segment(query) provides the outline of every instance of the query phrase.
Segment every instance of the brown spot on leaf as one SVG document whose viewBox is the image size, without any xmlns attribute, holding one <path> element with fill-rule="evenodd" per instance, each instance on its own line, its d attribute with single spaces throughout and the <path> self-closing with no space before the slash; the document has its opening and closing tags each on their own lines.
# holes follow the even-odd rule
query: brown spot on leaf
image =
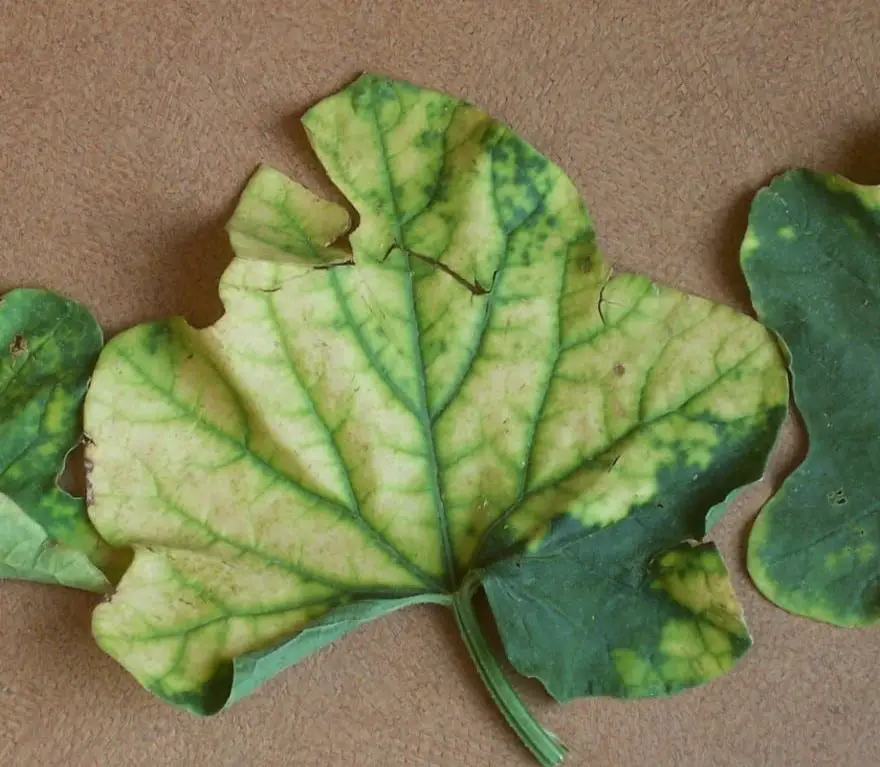
<svg viewBox="0 0 880 767">
<path fill-rule="evenodd" d="M 94 489 L 91 480 L 91 473 L 94 467 L 93 461 L 86 457 L 83 462 L 85 485 L 85 497 L 86 503 L 89 507 L 94 504 Z"/>
<path fill-rule="evenodd" d="M 623 364 L 618 363 L 613 366 L 613 372 L 615 376 L 620 377 L 624 375 L 626 370 Z"/>
<path fill-rule="evenodd" d="M 27 339 L 20 333 L 15 335 L 9 346 L 9 351 L 13 357 L 18 357 L 27 352 L 28 345 L 27 344 Z"/>
</svg>

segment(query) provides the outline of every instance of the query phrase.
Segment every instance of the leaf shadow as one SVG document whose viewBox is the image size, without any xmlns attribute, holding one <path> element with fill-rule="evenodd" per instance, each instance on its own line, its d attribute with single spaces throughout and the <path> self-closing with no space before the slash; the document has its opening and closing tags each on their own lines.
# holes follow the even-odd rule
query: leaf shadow
<svg viewBox="0 0 880 767">
<path fill-rule="evenodd" d="M 769 184 L 773 177 L 784 170 L 780 169 L 767 175 L 757 186 L 740 188 L 718 227 L 715 239 L 717 252 L 716 267 L 720 273 L 735 308 L 755 318 L 755 314 L 751 304 L 750 293 L 740 266 L 740 248 L 747 228 L 751 203 L 758 190 Z"/>
<path fill-rule="evenodd" d="M 294 179 L 314 193 L 345 208 L 349 213 L 351 224 L 349 232 L 353 232 L 359 224 L 359 214 L 348 199 L 331 180 L 319 159 L 303 124 L 303 117 L 318 101 L 314 100 L 300 103 L 290 109 L 271 126 L 271 132 L 282 139 L 291 149 L 296 161 L 296 172 Z M 338 78 L 328 93 L 334 93 L 352 84 L 362 73 L 357 70 L 343 77 Z M 350 250 L 347 234 L 336 243 Z"/>
<path fill-rule="evenodd" d="M 182 316 L 196 328 L 203 328 L 212 324 L 224 314 L 217 288 L 222 274 L 234 257 L 225 228 L 251 176 L 263 161 L 273 165 L 272 160 L 255 155 L 248 177 L 233 180 L 237 186 L 216 215 L 193 224 L 191 220 L 166 228 L 150 252 L 150 269 L 155 276 L 149 288 L 153 291 L 153 317 Z M 283 117 L 271 116 L 266 127 L 270 135 L 278 139 L 293 162 L 293 169 L 278 167 L 282 172 L 308 187 L 315 193 L 346 207 L 356 225 L 357 217 L 350 204 L 330 180 L 318 159 L 301 121 L 304 114 L 321 98 L 347 85 L 359 76 L 360 71 L 333 80 L 326 92 L 320 92 L 314 100 L 283 106 Z M 110 326 L 107 330 L 112 334 L 123 328 Z M 140 316 L 137 321 L 150 320 Z"/>
<path fill-rule="evenodd" d="M 311 102 L 297 107 L 281 117 L 274 126 L 274 130 L 293 151 L 300 171 L 304 170 L 310 184 L 315 183 L 321 188 L 311 190 L 316 193 L 329 197 L 334 197 L 334 201 L 341 202 L 345 199 L 339 190 L 330 181 L 309 140 L 308 135 L 302 122 L 302 118 L 311 107 Z M 298 179 L 301 183 L 305 183 L 305 179 Z"/>
<path fill-rule="evenodd" d="M 484 637 L 503 669 L 506 677 L 531 709 L 538 714 L 553 703 L 553 699 L 537 679 L 521 675 L 513 666 L 507 658 L 496 622 L 492 613 L 485 591 L 481 588 L 475 595 L 474 606 Z M 451 631 L 454 632 L 456 641 L 461 648 L 461 653 L 467 665 L 466 672 L 473 675 L 474 664 L 469 656 L 459 633 L 453 622 Z M 481 684 L 483 696 L 491 702 L 491 696 L 485 686 Z M 492 708 L 496 710 L 497 715 L 504 719 L 497 706 L 493 704 Z"/>
<path fill-rule="evenodd" d="M 780 490 L 783 484 L 807 457 L 808 447 L 807 431 L 801 414 L 795 405 L 793 396 L 790 392 L 788 415 L 782 426 L 778 440 L 769 459 L 764 478 L 758 481 L 766 487 L 766 496 L 757 508 L 750 511 L 746 522 L 739 527 L 736 539 L 736 556 L 743 572 L 747 572 L 748 543 L 752 529 L 761 511 L 766 505 Z"/>
<path fill-rule="evenodd" d="M 256 155 L 247 177 L 234 180 L 236 187 L 215 215 L 194 223 L 189 220 L 165 229 L 162 235 L 163 242 L 157 243 L 151 256 L 151 271 L 156 274 L 151 288 L 156 296 L 154 313 L 155 317 L 183 316 L 195 328 L 205 328 L 217 321 L 224 313 L 218 290 L 219 280 L 234 256 L 225 228 L 250 178 L 264 159 Z M 268 123 L 267 130 L 284 146 L 288 147 L 295 164 L 295 172 L 287 174 L 312 187 L 314 192 L 343 202 L 341 195 L 328 179 L 313 150 L 301 122 L 302 115 L 312 106 L 312 102 L 299 104 L 280 119 Z M 121 328 L 109 328 L 114 332 Z"/>
<path fill-rule="evenodd" d="M 224 312 L 218 289 L 221 276 L 233 258 L 225 227 L 237 203 L 237 196 L 225 205 L 222 213 L 189 229 L 183 229 L 173 237 L 158 258 L 160 268 L 164 271 L 162 282 L 163 287 L 171 292 L 162 298 L 164 316 L 182 316 L 195 327 L 204 328 L 216 322 Z"/>
<path fill-rule="evenodd" d="M 844 175 L 849 179 L 859 184 L 872 185 L 880 184 L 880 121 L 859 127 L 849 139 L 844 142 L 836 153 L 822 169 Z"/>
</svg>

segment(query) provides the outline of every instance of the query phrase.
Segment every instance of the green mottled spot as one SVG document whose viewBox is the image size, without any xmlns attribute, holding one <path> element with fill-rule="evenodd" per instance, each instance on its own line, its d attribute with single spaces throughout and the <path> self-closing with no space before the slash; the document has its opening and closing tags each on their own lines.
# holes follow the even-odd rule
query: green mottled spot
<svg viewBox="0 0 880 767">
<path fill-rule="evenodd" d="M 796 233 L 793 227 L 789 226 L 784 226 L 780 227 L 777 233 L 780 238 L 784 240 L 789 241 L 796 239 Z"/>
<path fill-rule="evenodd" d="M 860 564 L 866 564 L 877 559 L 877 546 L 870 542 L 866 542 L 856 548 L 856 557 Z"/>
<path fill-rule="evenodd" d="M 851 215 L 844 215 L 843 220 L 847 227 L 853 232 L 858 235 L 862 233 L 862 225 L 857 218 Z"/>
</svg>

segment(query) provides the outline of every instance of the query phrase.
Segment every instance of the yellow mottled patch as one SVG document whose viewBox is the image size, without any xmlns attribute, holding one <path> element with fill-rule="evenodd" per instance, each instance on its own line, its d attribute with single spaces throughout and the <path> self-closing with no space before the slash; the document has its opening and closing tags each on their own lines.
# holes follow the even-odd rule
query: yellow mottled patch
<svg viewBox="0 0 880 767">
<path fill-rule="evenodd" d="M 729 655 L 732 651 L 732 646 L 730 636 L 724 631 L 704 622 L 700 622 L 699 625 L 700 632 L 706 649 L 715 656 Z"/>
<path fill-rule="evenodd" d="M 796 238 L 796 234 L 794 228 L 790 226 L 783 226 L 778 229 L 777 234 L 782 240 L 788 241 L 792 241 Z"/>
<path fill-rule="evenodd" d="M 651 663 L 633 650 L 620 648 L 612 650 L 610 654 L 613 666 L 620 677 L 629 694 L 636 696 L 649 694 L 663 689 L 664 685 L 663 680 Z"/>
<path fill-rule="evenodd" d="M 660 673 L 664 679 L 668 684 L 682 686 L 691 684 L 698 679 L 695 667 L 695 659 L 675 657 L 669 657 L 660 664 Z"/>
<path fill-rule="evenodd" d="M 663 626 L 660 648 L 663 653 L 672 657 L 685 658 L 696 658 L 705 651 L 704 645 L 698 624 L 694 621 L 690 621 L 679 619 L 671 619 Z"/>
<path fill-rule="evenodd" d="M 707 680 L 715 678 L 723 673 L 723 669 L 717 658 L 712 655 L 705 654 L 694 660 L 692 665 L 695 678 Z"/>
<path fill-rule="evenodd" d="M 666 592 L 673 600 L 727 632 L 740 635 L 746 632 L 741 612 L 734 590 L 719 553 L 715 550 L 681 549 L 666 555 L 658 561 L 658 569 L 650 588 Z"/>
<path fill-rule="evenodd" d="M 41 429 L 45 432 L 56 433 L 62 430 L 65 426 L 65 421 L 70 420 L 70 402 L 63 394 L 62 390 L 58 389 L 58 395 L 49 400 L 43 414 Z"/>
<path fill-rule="evenodd" d="M 705 549 L 699 556 L 699 567 L 707 573 L 723 575 L 727 575 L 723 559 L 717 550 L 711 549 Z"/>
<path fill-rule="evenodd" d="M 868 562 L 874 557 L 876 549 L 875 545 L 867 541 L 857 545 L 853 545 L 845 547 L 838 551 L 831 551 L 827 553 L 824 558 L 824 565 L 826 569 L 833 572 L 850 571 L 857 564 L 862 564 Z"/>
<path fill-rule="evenodd" d="M 518 537 L 529 536 L 551 517 L 566 511 L 587 525 L 607 525 L 619 520 L 655 495 L 660 472 L 681 466 L 683 471 L 698 471 L 709 465 L 719 445 L 719 432 L 706 418 L 727 423 L 724 433 L 753 427 L 770 406 L 786 402 L 788 385 L 781 357 L 765 328 L 728 308 L 651 283 L 642 276 L 622 275 L 607 282 L 600 301 L 602 329 L 577 336 L 563 352 L 556 367 L 557 377 L 549 388 L 531 456 L 528 493 L 523 504 L 509 518 L 510 527 Z M 566 288 L 586 295 L 595 285 L 595 276 L 569 272 Z"/>
<path fill-rule="evenodd" d="M 732 650 L 729 638 L 721 631 L 700 621 L 690 621 L 678 619 L 670 619 L 663 627 L 661 632 L 660 649 L 665 658 L 660 668 L 660 672 L 664 679 L 673 684 L 690 684 L 708 681 L 722 674 L 732 666 Z"/>
<path fill-rule="evenodd" d="M 579 458 L 583 468 L 572 472 L 566 477 L 541 477 L 543 483 L 531 493 L 508 519 L 510 529 L 519 537 L 531 537 L 552 517 L 566 512 L 587 526 L 606 526 L 623 519 L 635 508 L 646 503 L 657 494 L 659 472 L 681 465 L 683 451 L 686 455 L 687 469 L 696 473 L 710 462 L 713 448 L 718 442 L 717 432 L 707 424 L 690 421 L 672 413 L 666 418 L 644 426 L 630 437 L 614 445 L 593 451 L 594 457 L 570 444 L 569 457 Z M 559 445 L 547 446 L 551 457 L 561 450 Z M 560 440 L 566 440 L 565 430 L 560 430 Z"/>
<path fill-rule="evenodd" d="M 856 558 L 862 563 L 866 563 L 870 561 L 874 558 L 876 551 L 876 546 L 869 542 L 865 542 L 857 547 L 855 551 Z"/>
<path fill-rule="evenodd" d="M 308 190 L 269 166 L 261 166 L 249 182 L 249 194 L 243 195 L 227 227 L 231 244 L 240 260 L 311 265 L 343 260 L 346 254 L 326 247 L 348 230 L 350 221 L 348 212 L 342 207 L 317 197 Z"/>
<path fill-rule="evenodd" d="M 662 555 L 658 560 L 659 565 L 664 568 L 674 568 L 680 566 L 684 560 L 684 553 L 679 550 L 672 550 Z"/>
<path fill-rule="evenodd" d="M 756 252 L 760 246 L 760 241 L 753 229 L 750 226 L 745 233 L 741 246 L 740 253 L 742 259 L 746 259 Z"/>
</svg>

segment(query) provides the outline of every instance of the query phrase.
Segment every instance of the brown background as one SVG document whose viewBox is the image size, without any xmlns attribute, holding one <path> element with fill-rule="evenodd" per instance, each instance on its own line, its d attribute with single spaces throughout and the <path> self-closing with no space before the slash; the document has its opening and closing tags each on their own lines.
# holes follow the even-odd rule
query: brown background
<svg viewBox="0 0 880 767">
<path fill-rule="evenodd" d="M 849 174 L 858 181 L 880 183 L 880 5 L 875 1 L 706 2 L 679 0 L 572 3 L 506 2 L 285 2 L 281 0 L 104 2 L 0 0 L 0 291 L 18 285 L 49 286 L 87 303 L 111 332 L 145 319 L 179 312 L 202 324 L 219 313 L 214 286 L 230 255 L 221 227 L 241 186 L 259 161 L 268 161 L 327 195 L 333 193 L 308 149 L 297 118 L 305 107 L 368 69 L 465 96 L 506 121 L 569 172 L 590 204 L 604 248 L 617 267 L 639 270 L 678 287 L 748 308 L 735 257 L 752 193 L 776 171 L 804 164 Z M 304 765 L 462 767 L 531 764 L 483 691 L 445 612 L 415 608 L 362 629 L 283 675 L 218 719 L 198 720 L 155 701 L 94 646 L 87 631 L 91 597 L 53 588 L 7 582 L 0 585 L 0 765 L 12 767 Z M 758 486 L 728 515 L 720 532 L 757 644 L 731 676 L 670 700 L 628 703 L 594 699 L 555 707 L 536 685 L 521 685 L 535 712 L 572 747 L 568 765 L 598 767 L 875 767 L 880 764 L 880 631 L 843 631 L 790 616 L 764 602 L 742 574 L 742 536 L 768 488 Z M 799 451 L 790 438 L 773 465 L 789 467 Z"/>
</svg>

